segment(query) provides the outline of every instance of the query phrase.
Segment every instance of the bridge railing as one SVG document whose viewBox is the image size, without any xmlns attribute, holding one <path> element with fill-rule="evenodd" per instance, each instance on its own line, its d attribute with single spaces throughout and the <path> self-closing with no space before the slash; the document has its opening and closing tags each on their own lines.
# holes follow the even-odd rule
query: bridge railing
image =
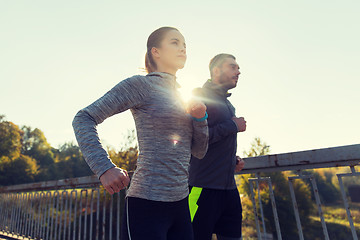
<svg viewBox="0 0 360 240">
<path fill-rule="evenodd" d="M 93 176 L 28 184 L 18 185 L 0 188 L 0 233 L 6 236 L 22 239 L 61 239 L 65 240 L 86 239 L 119 239 L 120 233 L 122 210 L 124 206 L 125 193 L 122 191 L 113 195 L 107 194 L 102 187 L 97 177 Z"/>
<path fill-rule="evenodd" d="M 358 240 L 358 238 L 352 217 L 342 178 L 347 177 L 360 177 L 360 172 L 355 172 L 355 166 L 360 164 L 360 144 L 345 146 L 312 150 L 308 151 L 294 152 L 262 156 L 245 159 L 246 167 L 240 174 L 247 174 L 251 173 L 255 174 L 255 178 L 249 178 L 251 197 L 255 219 L 258 239 L 266 239 L 266 227 L 261 198 L 259 183 L 266 182 L 269 187 L 269 195 L 273 212 L 274 223 L 276 230 L 277 239 L 287 239 L 286 236 L 282 236 L 271 179 L 270 177 L 261 177 L 259 173 L 264 173 L 284 171 L 290 171 L 298 173 L 288 177 L 289 188 L 297 227 L 300 240 L 304 240 L 304 236 L 295 194 L 293 183 L 296 179 L 306 179 L 310 180 L 323 232 L 324 239 L 328 240 L 329 236 L 322 209 L 319 193 L 314 175 L 312 174 L 303 174 L 303 170 L 312 169 L 342 167 L 346 166 L 350 168 L 350 173 L 338 173 L 337 176 L 342 197 L 353 239 Z M 259 211 L 256 207 L 255 195 L 257 190 L 257 196 Z"/>
<path fill-rule="evenodd" d="M 62 239 L 66 240 L 85 239 L 118 239 L 121 233 L 120 229 L 125 201 L 125 191 L 112 195 L 107 194 L 102 187 L 98 179 L 94 176 L 36 183 L 17 185 L 0 188 L 0 234 L 20 239 Z M 353 239 L 358 239 L 342 178 L 347 177 L 359 177 L 360 173 L 355 171 L 355 167 L 360 161 L 360 144 L 346 146 L 263 156 L 244 159 L 246 164 L 241 174 L 254 173 L 255 177 L 249 179 L 252 200 L 258 239 L 267 239 L 266 228 L 259 186 L 260 182 L 266 182 L 269 187 L 269 193 L 276 231 L 277 239 L 287 239 L 286 236 L 282 236 L 271 179 L 270 177 L 260 176 L 260 173 L 291 171 L 298 173 L 288 177 L 289 187 L 300 240 L 304 238 L 293 185 L 294 179 L 310 179 L 325 239 L 329 239 L 326 223 L 323 214 L 319 194 L 314 176 L 304 174 L 302 170 L 346 166 L 352 169 L 350 173 L 337 173 L 339 184 Z M 256 206 L 256 190 L 259 210 Z"/>
</svg>

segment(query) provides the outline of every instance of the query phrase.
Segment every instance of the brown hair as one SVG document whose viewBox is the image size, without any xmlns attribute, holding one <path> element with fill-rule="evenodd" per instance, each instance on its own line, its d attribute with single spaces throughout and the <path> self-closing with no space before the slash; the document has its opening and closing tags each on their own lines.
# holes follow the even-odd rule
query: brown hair
<svg viewBox="0 0 360 240">
<path fill-rule="evenodd" d="M 153 58 L 151 51 L 153 47 L 160 47 L 160 44 L 164 37 L 166 33 L 172 30 L 174 30 L 178 31 L 178 29 L 171 27 L 161 27 L 150 34 L 147 41 L 147 51 L 145 57 L 145 67 L 147 72 L 150 73 L 156 71 L 157 65 L 156 67 L 156 63 Z"/>
<path fill-rule="evenodd" d="M 233 56 L 234 55 L 224 53 L 220 53 L 222 54 L 219 54 L 212 58 L 209 65 L 209 68 L 211 76 L 212 76 L 212 72 L 213 68 L 222 66 L 222 65 L 227 58 L 231 58 L 235 60 L 237 59 Z"/>
</svg>

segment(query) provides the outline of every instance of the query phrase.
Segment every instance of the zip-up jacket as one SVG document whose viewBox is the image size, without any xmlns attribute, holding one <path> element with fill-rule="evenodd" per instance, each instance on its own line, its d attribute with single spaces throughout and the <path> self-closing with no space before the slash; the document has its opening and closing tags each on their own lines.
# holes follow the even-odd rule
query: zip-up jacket
<svg viewBox="0 0 360 240">
<path fill-rule="evenodd" d="M 237 136 L 238 130 L 236 123 L 232 119 L 235 115 L 235 109 L 227 98 L 232 95 L 218 85 L 213 83 L 210 80 L 205 83 L 203 87 L 194 90 L 195 95 L 201 98 L 207 107 L 209 134 L 209 141 L 208 152 L 202 160 L 193 155 L 190 162 L 189 175 L 189 185 L 197 187 L 213 189 L 232 189 L 236 188 L 234 174 L 236 163 Z"/>
<path fill-rule="evenodd" d="M 134 76 L 124 80 L 119 83 L 102 97 L 77 113 L 73 121 L 73 127 L 78 143 L 86 161 L 92 170 L 99 178 L 106 171 L 115 166 L 102 146 L 97 133 L 96 126 L 112 115 L 117 114 L 130 109 L 135 121 L 139 146 L 139 154 L 136 170 L 133 175 L 127 196 L 136 197 L 156 201 L 174 202 L 184 199 L 188 194 L 188 171 L 191 154 L 199 158 L 203 158 L 207 150 L 208 142 L 208 132 L 207 121 L 198 122 L 192 119 L 190 115 L 186 113 L 185 107 L 177 89 L 178 84 L 174 75 L 156 72 L 143 76 Z"/>
</svg>

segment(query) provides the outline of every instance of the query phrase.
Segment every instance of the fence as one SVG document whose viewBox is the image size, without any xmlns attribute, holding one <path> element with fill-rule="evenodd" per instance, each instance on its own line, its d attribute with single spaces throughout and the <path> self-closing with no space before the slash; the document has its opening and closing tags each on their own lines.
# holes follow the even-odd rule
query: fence
<svg viewBox="0 0 360 240">
<path fill-rule="evenodd" d="M 124 204 L 125 191 L 109 196 L 104 190 L 95 176 L 19 185 L 0 188 L 0 233 L 18 239 L 62 239 L 66 240 L 85 239 L 119 239 L 122 211 Z M 267 177 L 261 177 L 260 173 L 285 171 L 292 170 L 298 174 L 288 177 L 290 191 L 298 232 L 300 239 L 304 239 L 302 227 L 293 186 L 293 180 L 298 179 L 309 179 L 313 187 L 314 195 L 322 226 L 324 238 L 329 239 L 326 223 L 323 214 L 319 195 L 314 175 L 304 175 L 302 170 L 346 166 L 351 169 L 351 173 L 341 173 L 337 174 L 343 200 L 353 239 L 358 240 L 342 179 L 346 177 L 359 177 L 360 173 L 355 171 L 355 167 L 360 161 L 360 144 L 347 146 L 271 155 L 248 158 L 244 159 L 247 165 L 240 174 L 254 173 L 256 177 L 249 180 L 258 239 L 265 239 L 267 235 L 259 186 L 259 182 L 266 182 L 269 188 L 277 239 L 286 239 L 286 236 L 282 236 L 271 179 Z M 255 195 L 257 190 L 259 210 L 257 207 Z"/>
<path fill-rule="evenodd" d="M 124 199 L 125 195 L 124 191 L 111 195 L 107 194 L 100 186 L 99 180 L 94 176 L 86 177 L 21 185 L 6 187 L 1 189 L 0 202 L 0 229 L 3 235 L 10 236 L 19 239 L 61 239 L 65 240 L 86 239 L 119 239 L 121 222 L 122 210 L 124 207 Z"/>
</svg>

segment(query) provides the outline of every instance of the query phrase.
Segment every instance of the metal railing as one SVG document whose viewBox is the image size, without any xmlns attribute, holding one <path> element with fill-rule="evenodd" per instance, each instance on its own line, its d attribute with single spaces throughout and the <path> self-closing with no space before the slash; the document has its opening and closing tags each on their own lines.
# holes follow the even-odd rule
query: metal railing
<svg viewBox="0 0 360 240">
<path fill-rule="evenodd" d="M 87 239 L 119 239 L 120 235 L 121 218 L 124 205 L 125 193 L 122 191 L 113 195 L 108 195 L 101 186 L 99 180 L 94 176 L 85 177 L 29 184 L 18 185 L 0 188 L 0 234 L 18 239 L 60 239 L 64 240 Z"/>
<path fill-rule="evenodd" d="M 303 174 L 303 170 L 310 169 L 326 168 L 346 166 L 350 167 L 351 173 L 339 173 L 337 175 L 342 196 L 353 240 L 358 240 L 356 231 L 352 217 L 342 178 L 345 177 L 360 177 L 360 172 L 355 172 L 355 166 L 360 164 L 360 144 L 306 151 L 262 156 L 244 159 L 246 168 L 240 174 L 246 174 L 251 173 L 255 174 L 255 178 L 249 178 L 251 196 L 254 212 L 258 239 L 265 239 L 266 231 L 265 219 L 262 204 L 259 185 L 260 182 L 267 182 L 269 187 L 269 195 L 273 212 L 274 221 L 278 240 L 283 239 L 281 232 L 271 180 L 269 177 L 260 177 L 260 173 L 268 172 L 293 171 L 298 174 L 288 177 L 291 198 L 298 231 L 299 239 L 303 240 L 304 236 L 293 185 L 294 179 L 309 179 L 311 183 L 319 215 L 325 240 L 329 240 L 329 236 L 321 205 L 318 188 L 313 174 L 307 175 Z M 261 217 L 260 219 L 256 206 L 255 195 L 255 188 L 257 189 L 259 206 Z"/>
<path fill-rule="evenodd" d="M 99 180 L 94 176 L 85 177 L 4 187 L 0 188 L 0 234 L 19 239 L 61 239 L 65 240 L 86 239 L 119 239 L 122 213 L 124 207 L 125 191 L 112 195 L 107 194 L 101 186 Z M 360 159 L 360 144 L 346 146 L 263 156 L 243 159 L 247 163 L 241 174 L 255 173 L 255 178 L 250 178 L 249 181 L 258 239 L 265 239 L 267 234 L 260 192 L 259 183 L 264 182 L 268 184 L 271 203 L 276 231 L 277 239 L 287 239 L 282 236 L 276 205 L 273 188 L 270 177 L 261 177 L 260 173 L 287 171 L 291 170 L 298 174 L 288 177 L 290 191 L 298 232 L 300 239 L 304 239 L 300 217 L 297 205 L 293 183 L 294 179 L 309 179 L 312 185 L 316 203 L 325 239 L 330 239 L 323 214 L 319 195 L 314 175 L 304 175 L 302 170 L 346 166 L 350 167 L 351 173 L 337 173 L 339 184 L 353 239 L 358 240 L 342 179 L 344 177 L 359 177 L 360 173 L 355 171 L 354 166 L 359 165 Z M 255 194 L 257 189 L 259 209 L 257 209 Z"/>
</svg>

